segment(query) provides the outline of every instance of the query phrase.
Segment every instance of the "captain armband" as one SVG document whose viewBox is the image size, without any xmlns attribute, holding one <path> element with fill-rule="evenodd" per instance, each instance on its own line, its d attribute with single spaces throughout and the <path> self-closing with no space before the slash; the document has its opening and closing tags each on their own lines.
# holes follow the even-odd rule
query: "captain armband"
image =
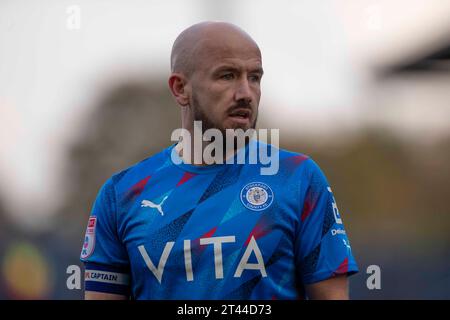
<svg viewBox="0 0 450 320">
<path fill-rule="evenodd" d="M 85 291 L 91 291 L 115 294 L 124 295 L 128 296 L 130 293 L 130 279 L 129 270 L 126 268 L 121 268 L 93 263 L 86 262 L 85 265 Z"/>
</svg>

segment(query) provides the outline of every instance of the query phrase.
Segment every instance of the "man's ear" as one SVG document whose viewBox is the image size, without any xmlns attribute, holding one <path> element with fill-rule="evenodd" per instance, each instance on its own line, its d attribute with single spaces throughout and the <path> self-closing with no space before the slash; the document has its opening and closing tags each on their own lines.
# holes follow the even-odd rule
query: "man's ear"
<svg viewBox="0 0 450 320">
<path fill-rule="evenodd" d="M 172 73 L 168 81 L 169 87 L 178 104 L 182 106 L 185 106 L 189 104 L 190 92 L 187 79 L 186 78 L 183 74 L 177 73 Z"/>
</svg>

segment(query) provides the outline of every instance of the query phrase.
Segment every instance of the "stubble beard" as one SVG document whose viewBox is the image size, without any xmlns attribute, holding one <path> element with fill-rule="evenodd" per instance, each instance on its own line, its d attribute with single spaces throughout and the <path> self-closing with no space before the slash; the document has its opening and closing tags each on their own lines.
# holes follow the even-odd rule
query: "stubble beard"
<svg viewBox="0 0 450 320">
<path fill-rule="evenodd" d="M 221 131 L 225 138 L 226 129 L 231 129 L 235 130 L 237 129 L 241 129 L 245 131 L 249 129 L 255 129 L 257 124 L 258 112 L 255 118 L 248 128 L 244 128 L 237 124 L 235 127 L 226 128 L 221 124 L 214 123 L 214 121 L 209 117 L 205 111 L 208 109 L 207 106 L 203 106 L 201 105 L 197 96 L 195 93 L 193 93 L 191 107 L 193 111 L 193 117 L 194 121 L 202 121 L 202 133 L 209 129 L 217 129 Z M 249 108 L 248 104 L 242 103 L 238 103 L 238 107 Z"/>
<path fill-rule="evenodd" d="M 211 129 L 218 129 L 222 133 L 223 141 L 223 154 L 226 154 L 226 129 L 230 129 L 234 130 L 238 129 L 242 129 L 244 132 L 249 129 L 255 129 L 257 122 L 258 114 L 257 112 L 254 120 L 251 124 L 249 128 L 244 128 L 238 125 L 236 127 L 226 128 L 219 124 L 214 123 L 214 121 L 209 117 L 205 111 L 208 109 L 201 105 L 197 96 L 195 93 L 193 93 L 191 106 L 193 114 L 194 121 L 202 121 L 202 136 L 206 130 Z M 236 152 L 238 148 L 237 137 L 234 137 L 234 151 Z M 245 146 L 251 141 L 247 136 L 245 139 Z M 242 107 L 246 107 L 248 105 L 241 104 Z"/>
</svg>

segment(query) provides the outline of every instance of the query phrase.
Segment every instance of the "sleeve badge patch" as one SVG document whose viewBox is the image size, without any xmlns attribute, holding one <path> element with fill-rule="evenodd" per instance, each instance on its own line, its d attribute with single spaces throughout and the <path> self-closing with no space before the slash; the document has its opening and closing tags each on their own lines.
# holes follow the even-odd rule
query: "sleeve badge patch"
<svg viewBox="0 0 450 320">
<path fill-rule="evenodd" d="M 88 225 L 86 231 L 83 245 L 82 249 L 81 256 L 82 259 L 86 259 L 90 257 L 94 251 L 95 245 L 95 233 L 96 221 L 97 217 L 93 216 L 89 218 Z"/>
</svg>

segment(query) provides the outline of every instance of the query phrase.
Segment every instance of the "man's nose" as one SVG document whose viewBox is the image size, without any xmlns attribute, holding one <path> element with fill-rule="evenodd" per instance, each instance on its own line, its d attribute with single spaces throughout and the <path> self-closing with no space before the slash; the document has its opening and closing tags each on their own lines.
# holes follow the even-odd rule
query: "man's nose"
<svg viewBox="0 0 450 320">
<path fill-rule="evenodd" d="M 247 78 L 244 78 L 238 82 L 235 95 L 235 101 L 244 100 L 249 104 L 252 100 L 252 96 L 249 82 Z"/>
</svg>

